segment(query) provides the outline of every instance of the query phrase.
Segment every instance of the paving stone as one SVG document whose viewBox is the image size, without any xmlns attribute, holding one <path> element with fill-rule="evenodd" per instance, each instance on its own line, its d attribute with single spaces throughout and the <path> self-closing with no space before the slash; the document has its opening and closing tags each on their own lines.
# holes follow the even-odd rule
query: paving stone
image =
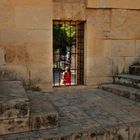
<svg viewBox="0 0 140 140">
<path fill-rule="evenodd" d="M 124 98 L 122 98 L 118 96 L 117 96 L 114 98 L 113 99 L 114 95 L 112 93 L 110 97 L 110 94 L 106 92 L 105 93 L 102 91 L 97 91 L 95 92 L 93 89 L 94 97 L 96 93 L 96 97 L 97 96 L 98 96 L 102 97 L 100 99 L 99 97 L 97 101 L 93 100 L 94 103 L 93 104 L 92 102 L 93 106 L 97 106 L 99 107 L 101 111 L 99 111 L 99 115 L 104 116 L 106 115 L 103 113 L 102 115 L 102 112 L 109 112 L 107 113 L 111 114 L 109 115 L 114 117 L 114 120 L 116 117 L 116 122 L 117 124 L 117 121 L 120 126 L 124 124 L 129 125 L 135 122 L 138 122 L 140 114 L 139 106 L 136 107 L 136 106 L 130 103 L 129 105 L 128 102 L 130 102 L 130 101 L 126 99 L 124 103 L 125 104 L 121 103 L 124 101 Z M 101 118 L 102 120 L 103 121 L 107 121 L 107 119 Z M 98 117 L 98 115 L 94 115 L 96 116 Z M 103 125 L 104 123 L 102 121 L 102 123 Z M 92 98 L 91 95 L 90 98 Z M 98 108 L 97 111 L 99 110 Z M 109 123 L 108 124 L 110 127 Z M 117 97 L 117 101 L 116 99 Z M 96 119 L 98 120 L 98 118 Z M 109 119 L 108 121 L 110 121 Z M 113 123 L 112 124 L 113 126 Z"/>
<path fill-rule="evenodd" d="M 37 131 L 31 131 L 23 133 L 14 134 L 2 136 L 2 140 L 6 139 L 7 140 L 17 140 L 15 139 L 22 140 L 81 140 L 79 139 L 88 140 L 109 140 L 122 138 L 125 140 L 131 140 L 130 138 L 128 139 L 128 133 L 132 137 L 136 136 L 134 140 L 138 140 L 140 131 L 140 103 L 128 99 L 99 89 L 88 88 L 83 90 L 75 90 L 69 91 L 67 90 L 62 92 L 55 92 L 47 94 L 41 94 L 37 92 L 29 93 L 31 94 L 30 99 L 32 95 L 33 96 L 37 97 L 32 101 L 39 112 L 45 112 L 43 111 L 47 106 L 45 104 L 46 98 L 51 102 L 59 114 L 58 124 L 59 123 L 57 128 L 39 130 Z M 40 102 L 45 106 L 40 109 L 41 106 Z M 36 96 L 40 94 L 40 97 Z M 62 102 L 60 105 L 59 101 Z M 41 113 L 44 114 L 46 113 Z"/>
<path fill-rule="evenodd" d="M 28 92 L 28 96 L 30 100 L 30 130 L 36 130 L 50 128 L 54 128 L 58 126 L 58 113 L 54 107 L 52 105 L 49 100 L 49 97 L 43 93 L 38 92 L 34 92 L 30 91 Z"/>
<path fill-rule="evenodd" d="M 105 123 L 109 122 L 104 119 L 108 117 L 107 116 L 109 113 L 107 112 L 110 108 L 110 105 L 111 107 L 113 103 L 114 105 L 112 110 L 114 110 L 113 112 L 110 111 L 110 115 L 114 113 L 116 109 L 116 112 L 118 111 L 118 115 L 119 114 L 121 115 L 117 118 L 114 117 L 114 121 L 116 118 L 116 124 L 118 119 L 119 120 L 123 122 L 124 121 L 120 120 L 121 117 L 125 117 L 124 118 L 128 115 L 129 116 L 129 120 L 133 121 L 134 118 L 127 114 L 127 111 L 122 111 L 121 108 L 121 104 L 119 107 L 116 103 L 115 105 L 112 101 L 111 102 L 112 98 L 111 96 L 108 96 L 109 93 L 104 92 L 100 90 L 96 90 L 94 89 L 90 91 L 90 94 L 88 90 L 88 92 L 86 92 L 86 98 L 84 98 L 83 102 L 80 103 L 80 107 L 81 108 L 82 106 L 82 109 L 86 110 L 86 111 L 85 115 L 87 113 L 91 114 L 93 112 L 93 114 L 92 114 L 94 117 L 92 118 L 93 120 L 96 115 L 97 118 L 101 113 L 103 118 L 101 118 Z M 123 100 L 124 99 L 119 97 L 118 101 L 119 100 Z M 95 108 L 96 106 L 100 106 L 97 109 Z M 82 94 L 81 93 L 81 97 L 79 94 L 79 98 L 81 98 Z M 79 105 L 79 104 L 74 104 L 77 106 Z M 108 109 L 108 110 L 104 110 L 104 108 L 107 109 Z M 127 99 L 127 103 L 128 105 L 128 101 Z M 117 113 L 116 114 L 114 114 L 115 117 Z M 110 95 L 114 96 L 113 94 Z M 101 95 L 104 94 L 104 96 Z M 69 102 L 69 100 L 66 101 Z M 73 112 L 70 113 L 73 114 Z M 94 94 L 91 93 L 93 92 Z M 132 113 L 131 115 L 133 116 Z M 72 96 L 71 94 L 70 96 Z M 106 98 L 107 96 L 107 100 Z M 89 105 L 90 103 L 90 107 Z M 65 111 L 64 109 L 63 111 Z M 106 113 L 104 112 L 106 111 Z M 116 99 L 116 96 L 115 97 Z M 54 103 L 55 105 L 55 102 Z M 96 111 L 97 110 L 97 113 Z M 67 115 L 67 112 L 66 113 Z M 138 117 L 137 118 L 138 120 Z M 98 121 L 98 118 L 97 119 Z"/>
</svg>

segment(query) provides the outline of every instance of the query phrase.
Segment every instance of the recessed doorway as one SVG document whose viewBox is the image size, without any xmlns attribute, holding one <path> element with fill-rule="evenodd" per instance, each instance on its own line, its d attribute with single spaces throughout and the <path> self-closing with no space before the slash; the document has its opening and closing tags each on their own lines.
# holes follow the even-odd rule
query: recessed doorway
<svg viewBox="0 0 140 140">
<path fill-rule="evenodd" d="M 64 77 L 64 73 L 67 66 L 68 67 L 70 71 L 70 79 L 71 77 L 70 84 L 67 85 L 83 85 L 84 83 L 84 21 L 68 21 L 57 20 L 53 21 L 53 86 L 55 87 L 59 86 L 63 86 L 66 85 L 62 83 L 62 77 Z"/>
</svg>

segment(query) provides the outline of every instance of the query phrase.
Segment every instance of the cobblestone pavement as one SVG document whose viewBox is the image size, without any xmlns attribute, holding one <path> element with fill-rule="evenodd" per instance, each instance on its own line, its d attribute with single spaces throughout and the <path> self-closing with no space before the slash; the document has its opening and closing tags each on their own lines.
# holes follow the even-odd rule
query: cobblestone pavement
<svg viewBox="0 0 140 140">
<path fill-rule="evenodd" d="M 103 91 L 99 89 L 90 88 L 82 89 L 75 90 L 69 89 L 62 92 L 58 91 L 55 92 L 45 93 L 44 94 L 49 97 L 50 103 L 51 101 L 58 112 L 59 116 L 59 121 L 58 128 L 46 130 L 35 131 L 17 134 L 4 136 L 0 140 L 4 140 L 4 138 L 9 140 L 13 140 L 18 138 L 20 138 L 16 140 L 27 140 L 31 139 L 44 140 L 49 139 L 47 140 L 55 139 L 53 140 L 60 139 L 65 140 L 69 139 L 80 140 L 84 139 L 89 140 L 119 140 L 120 136 L 121 140 L 140 140 L 140 103 L 133 101 L 127 99 L 120 96 L 115 95 L 111 93 Z M 118 139 L 113 139 L 117 137 Z M 41 105 L 41 100 L 40 103 Z"/>
</svg>

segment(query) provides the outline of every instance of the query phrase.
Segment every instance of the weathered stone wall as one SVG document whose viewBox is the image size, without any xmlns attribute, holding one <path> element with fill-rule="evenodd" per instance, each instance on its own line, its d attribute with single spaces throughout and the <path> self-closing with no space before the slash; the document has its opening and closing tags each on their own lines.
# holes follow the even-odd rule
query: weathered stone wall
<svg viewBox="0 0 140 140">
<path fill-rule="evenodd" d="M 140 4 L 140 1 L 138 0 L 132 0 L 134 1 L 130 0 L 116 0 L 118 1 L 112 0 L 87 0 L 87 7 L 90 8 L 120 8 L 124 9 L 122 8 L 127 9 L 140 9 L 140 5 L 139 7 Z"/>
<path fill-rule="evenodd" d="M 87 10 L 87 17 L 88 15 L 87 22 L 87 33 L 89 38 L 87 40 L 87 57 L 88 55 L 87 67 L 89 66 L 87 75 L 87 79 L 88 83 L 92 83 L 94 75 L 99 81 L 104 81 L 104 76 L 110 76 L 111 76 L 117 73 L 127 72 L 128 70 L 128 66 L 138 61 L 140 55 L 139 50 L 140 28 L 139 29 L 140 19 L 140 12 L 139 10 L 135 10 L 113 9 L 108 9 L 102 10 L 104 9 L 97 10 L 93 9 L 95 10 Z M 105 77 L 105 81 L 106 81 L 106 77 Z"/>
<path fill-rule="evenodd" d="M 53 19 L 68 20 L 86 20 L 85 27 L 85 83 L 89 85 L 97 84 L 103 82 L 110 82 L 111 78 L 110 77 L 115 74 L 124 72 L 128 72 L 128 66 L 139 61 L 140 53 L 140 26 L 139 28 L 140 22 L 140 10 L 139 1 L 122 0 L 122 1 L 100 0 L 71 0 L 63 1 L 65 0 L 54 0 L 53 7 Z"/>
<path fill-rule="evenodd" d="M 52 76 L 52 53 L 51 55 L 52 49 L 52 0 L 25 0 L 1 0 L 0 3 L 0 78 L 3 79 L 18 80 L 24 80 L 28 83 L 30 78 L 33 83 L 42 82 L 51 84 Z"/>
<path fill-rule="evenodd" d="M 85 14 L 86 6 L 86 0 L 53 0 L 53 19 L 62 20 L 86 20 L 86 12 Z"/>
<path fill-rule="evenodd" d="M 52 20 L 85 20 L 85 63 L 84 61 L 85 69 L 85 84 L 90 85 L 97 84 L 102 82 L 106 82 L 111 80 L 111 76 L 117 73 L 128 72 L 128 66 L 139 61 L 140 53 L 140 7 L 139 0 L 130 1 L 130 0 L 115 1 L 111 0 L 64 0 L 21 0 L 23 1 L 15 0 L 1 0 L 0 3 L 0 79 L 4 78 L 18 80 L 25 80 L 27 84 L 30 80 L 35 83 L 46 83 L 51 86 L 52 84 L 52 24 Z"/>
</svg>

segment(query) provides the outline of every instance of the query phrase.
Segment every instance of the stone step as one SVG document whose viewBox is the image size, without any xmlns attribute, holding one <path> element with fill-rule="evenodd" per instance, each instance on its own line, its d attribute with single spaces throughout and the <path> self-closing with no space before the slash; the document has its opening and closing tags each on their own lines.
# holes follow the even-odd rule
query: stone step
<svg viewBox="0 0 140 140">
<path fill-rule="evenodd" d="M 120 74 L 122 75 L 118 75 L 114 77 L 114 83 L 119 84 L 121 84 L 133 87 L 138 88 L 140 88 L 140 76 L 133 75 L 127 74 Z"/>
<path fill-rule="evenodd" d="M 129 69 L 129 73 L 131 74 L 140 76 L 140 65 L 132 65 L 134 66 L 130 66 Z"/>
<path fill-rule="evenodd" d="M 29 91 L 28 90 L 28 95 L 30 102 L 30 125 L 29 123 L 30 130 L 39 130 L 43 129 L 54 128 L 58 127 L 58 113 L 54 107 L 49 100 L 48 94 L 47 96 L 45 93 Z"/>
<path fill-rule="evenodd" d="M 140 102 L 140 89 L 133 88 L 131 87 L 127 87 L 122 85 L 112 84 L 106 84 L 104 85 L 100 85 L 99 88 L 109 92 L 111 92 L 117 95 L 125 97 L 135 101 Z"/>
<path fill-rule="evenodd" d="M 28 131 L 29 125 L 28 126 L 29 120 L 29 101 L 25 91 L 23 87 L 21 82 L 17 81 L 0 81 L 0 135 L 11 133 L 14 133 Z"/>
<path fill-rule="evenodd" d="M 66 89 L 65 91 L 59 91 L 50 93 L 50 99 L 56 106 L 59 113 L 59 126 L 58 128 L 42 130 L 38 131 L 33 131 L 22 133 L 8 135 L 0 137 L 0 140 L 129 140 L 140 140 L 140 103 L 116 95 L 109 92 L 104 91 L 100 89 L 95 89 L 92 87 L 88 87 L 85 89 L 80 89 L 76 90 L 72 89 L 70 90 Z"/>
</svg>

